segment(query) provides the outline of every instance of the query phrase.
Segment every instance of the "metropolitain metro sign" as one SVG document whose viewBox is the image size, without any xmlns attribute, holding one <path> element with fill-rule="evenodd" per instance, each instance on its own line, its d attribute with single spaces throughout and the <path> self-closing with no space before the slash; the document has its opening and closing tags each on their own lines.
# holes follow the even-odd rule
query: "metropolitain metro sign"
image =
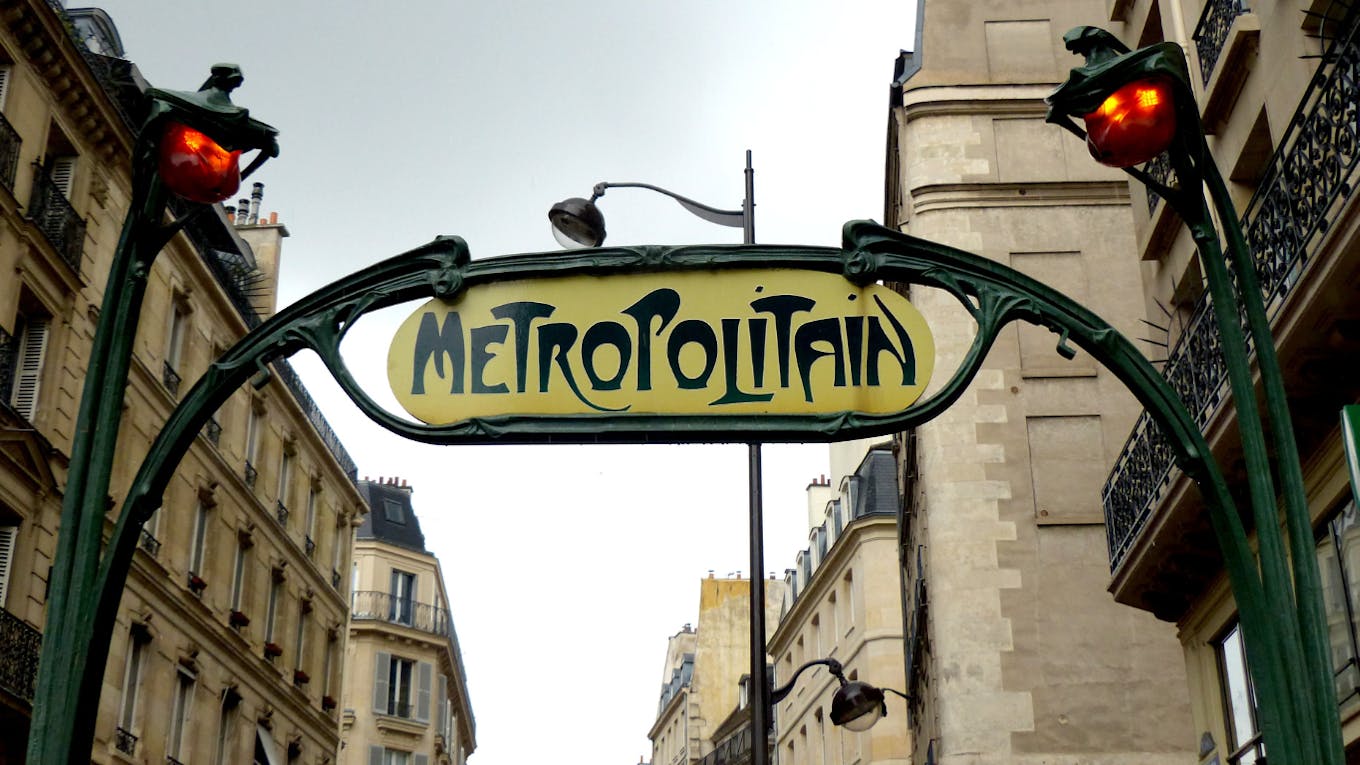
<svg viewBox="0 0 1360 765">
<path fill-rule="evenodd" d="M 446 300 L 434 299 L 418 308 L 399 328 L 389 349 L 388 374 L 394 396 L 410 415 L 429 425 L 447 425 L 471 419 L 608 415 L 656 419 L 696 417 L 714 418 L 774 415 L 886 414 L 901 411 L 920 397 L 930 379 L 935 359 L 933 340 L 923 317 L 902 295 L 879 284 L 857 285 L 839 274 L 790 268 L 726 269 L 548 276 L 476 284 Z"/>
</svg>

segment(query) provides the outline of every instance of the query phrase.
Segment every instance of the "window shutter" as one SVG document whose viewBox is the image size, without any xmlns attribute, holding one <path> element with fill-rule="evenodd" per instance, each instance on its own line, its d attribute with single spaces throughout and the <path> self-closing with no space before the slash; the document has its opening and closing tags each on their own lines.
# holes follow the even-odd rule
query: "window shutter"
<svg viewBox="0 0 1360 765">
<path fill-rule="evenodd" d="M 2 526 L 0 530 L 0 607 L 5 606 L 8 583 L 12 566 L 15 544 L 18 528 L 17 526 Z"/>
<path fill-rule="evenodd" d="M 382 746 L 374 745 L 370 745 L 369 748 L 369 758 L 368 756 L 369 765 L 384 765 L 384 749 Z"/>
<path fill-rule="evenodd" d="M 36 414 L 43 362 L 48 336 L 50 320 L 44 317 L 26 318 L 24 323 L 14 384 L 13 401 L 14 409 L 27 420 L 32 421 Z"/>
<path fill-rule="evenodd" d="M 50 180 L 69 201 L 72 192 L 76 158 L 72 156 L 60 156 L 51 158 L 48 170 Z"/>
<path fill-rule="evenodd" d="M 375 657 L 374 697 L 373 702 L 374 711 L 380 714 L 389 714 L 388 700 L 389 692 L 388 687 L 391 662 L 391 654 L 380 652 Z"/>
<path fill-rule="evenodd" d="M 427 754 L 421 753 L 416 753 L 413 757 L 413 765 L 428 765 L 429 758 Z"/>
<path fill-rule="evenodd" d="M 429 722 L 430 716 L 430 702 L 432 682 L 432 665 L 421 661 L 418 666 L 419 676 L 416 709 L 416 719 L 422 722 Z"/>
<path fill-rule="evenodd" d="M 7 93 L 12 70 L 12 66 L 4 65 L 0 67 L 0 111 L 3 111 L 5 106 Z"/>
<path fill-rule="evenodd" d="M 437 731 L 447 738 L 447 678 L 441 673 L 438 677 L 436 706 L 437 714 Z M 3 602 L 3 592 L 0 590 L 0 602 Z"/>
</svg>

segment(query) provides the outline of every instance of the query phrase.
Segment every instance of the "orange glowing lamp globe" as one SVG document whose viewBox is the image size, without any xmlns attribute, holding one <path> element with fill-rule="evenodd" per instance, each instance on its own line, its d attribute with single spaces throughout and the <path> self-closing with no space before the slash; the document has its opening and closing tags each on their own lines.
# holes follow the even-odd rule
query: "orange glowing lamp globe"
<svg viewBox="0 0 1360 765">
<path fill-rule="evenodd" d="M 1159 155 L 1169 147 L 1175 135 L 1176 121 L 1174 98 L 1170 82 L 1161 77 L 1128 82 L 1106 98 L 1099 108 L 1084 116 L 1088 149 L 1097 161 L 1111 167 L 1124 168 L 1144 163 Z"/>
<path fill-rule="evenodd" d="M 209 204 L 220 202 L 234 195 L 240 186 L 241 176 L 238 161 L 241 150 L 228 151 L 207 135 L 181 123 L 170 122 L 164 131 L 160 146 L 158 168 L 162 180 L 172 192 L 189 200 Z"/>
</svg>

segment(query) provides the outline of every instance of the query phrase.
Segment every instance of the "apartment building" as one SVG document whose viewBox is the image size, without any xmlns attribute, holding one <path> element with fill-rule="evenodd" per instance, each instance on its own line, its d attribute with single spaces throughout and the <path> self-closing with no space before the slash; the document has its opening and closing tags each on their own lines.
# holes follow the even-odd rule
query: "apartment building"
<svg viewBox="0 0 1360 765">
<path fill-rule="evenodd" d="M 203 431 L 166 490 L 163 505 L 143 530 L 117 618 L 90 756 L 93 763 L 221 763 L 253 760 L 271 765 L 334 763 L 339 743 L 337 706 L 348 611 L 341 572 L 349 570 L 351 529 L 366 510 L 349 456 L 288 364 L 278 363 L 263 386 L 238 391 Z M 128 207 L 134 131 L 146 109 L 140 74 L 123 56 L 114 21 L 97 8 L 69 12 L 45 0 L 13 0 L 0 6 L 0 282 L 0 763 L 23 762 L 63 487 L 79 398 L 107 272 Z M 278 262 L 257 260 L 251 241 L 276 248 L 287 230 L 246 211 L 234 221 L 215 206 L 174 237 L 149 272 L 143 319 L 136 337 L 111 490 L 110 524 L 150 443 L 181 397 L 209 363 L 274 309 L 256 298 L 259 285 L 274 289 Z M 193 89 L 197 78 L 167 87 Z"/>
<path fill-rule="evenodd" d="M 459 644 L 438 559 L 428 551 L 412 502 L 413 488 L 398 479 L 363 480 L 358 484 L 372 510 L 357 529 L 351 575 L 351 614 L 345 662 L 344 710 L 341 722 L 341 765 L 463 765 L 476 748 L 475 725 Z"/>
<path fill-rule="evenodd" d="M 775 686 L 786 685 L 806 662 L 830 658 L 842 663 L 847 679 L 901 690 L 905 684 L 901 578 L 898 565 L 897 511 L 900 505 L 896 461 L 888 442 L 866 449 L 863 441 L 833 445 L 832 475 L 835 480 L 818 480 L 809 487 L 809 547 L 797 554 L 794 567 L 786 572 L 786 593 L 780 620 L 768 646 L 775 663 Z M 906 703 L 898 696 L 888 695 L 888 715 L 867 731 L 857 732 L 834 725 L 830 719 L 832 700 L 840 684 L 822 667 L 813 667 L 799 675 L 789 695 L 775 706 L 776 749 L 780 765 L 907 765 L 911 751 Z"/>
</svg>

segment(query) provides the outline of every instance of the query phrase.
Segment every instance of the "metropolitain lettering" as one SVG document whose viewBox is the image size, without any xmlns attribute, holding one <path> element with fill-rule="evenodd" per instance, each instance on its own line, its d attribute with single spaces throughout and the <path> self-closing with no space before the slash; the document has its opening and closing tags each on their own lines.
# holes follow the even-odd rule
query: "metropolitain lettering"
<svg viewBox="0 0 1360 765">
<path fill-rule="evenodd" d="M 411 395 L 440 394 L 487 396 L 550 392 L 564 387 L 583 405 L 600 412 L 628 411 L 631 404 L 613 408 L 600 402 L 599 392 L 649 391 L 658 385 L 681 391 L 713 391 L 708 407 L 770 401 L 782 390 L 814 403 L 818 390 L 814 375 L 830 375 L 832 388 L 916 385 L 917 378 L 916 352 L 904 324 L 876 294 L 868 296 L 876 310 L 817 317 L 815 300 L 795 294 L 765 295 L 749 302 L 750 315 L 723 317 L 715 322 L 686 316 L 680 292 L 658 287 L 610 317 L 585 325 L 553 319 L 559 306 L 526 300 L 499 304 L 490 309 L 491 322 L 473 324 L 456 309 L 442 315 L 427 309 L 420 315 L 411 360 Z M 427 391 L 427 371 L 432 367 L 445 390 Z M 767 369 L 771 347 L 775 364 Z"/>
</svg>

